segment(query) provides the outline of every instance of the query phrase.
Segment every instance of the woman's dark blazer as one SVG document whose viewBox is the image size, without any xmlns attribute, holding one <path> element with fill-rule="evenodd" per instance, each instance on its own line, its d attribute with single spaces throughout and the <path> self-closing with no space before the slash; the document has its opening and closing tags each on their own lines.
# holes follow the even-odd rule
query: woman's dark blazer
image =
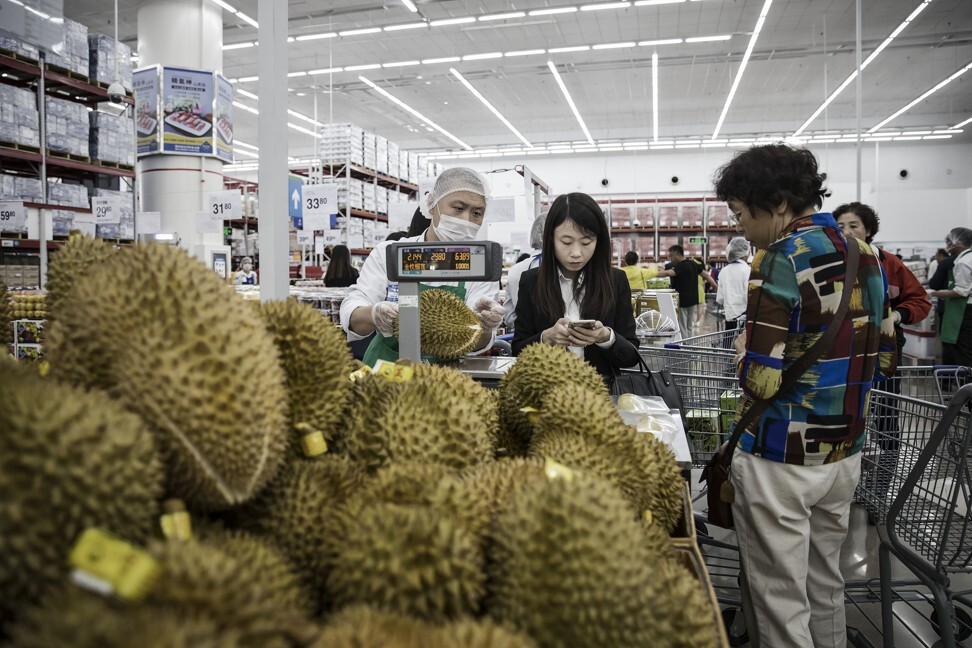
<svg viewBox="0 0 972 648">
<path fill-rule="evenodd" d="M 638 346 L 639 346 L 631 302 L 630 286 L 623 271 L 611 268 L 615 296 L 613 308 L 608 312 L 597 314 L 596 318 L 605 326 L 612 328 L 615 333 L 615 343 L 607 350 L 592 344 L 585 348 L 584 357 L 601 375 L 610 376 L 620 368 L 634 366 L 639 362 Z M 517 299 L 515 329 L 512 345 L 513 354 L 518 355 L 526 346 L 540 341 L 541 332 L 553 326 L 557 320 L 539 312 L 534 297 L 539 276 L 539 268 L 533 268 L 523 273 L 520 280 Z"/>
</svg>

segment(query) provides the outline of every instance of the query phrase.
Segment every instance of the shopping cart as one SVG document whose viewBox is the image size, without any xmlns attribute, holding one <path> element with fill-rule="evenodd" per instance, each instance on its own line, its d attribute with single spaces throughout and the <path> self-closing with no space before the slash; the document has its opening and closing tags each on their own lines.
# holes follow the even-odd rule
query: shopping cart
<svg viewBox="0 0 972 648">
<path fill-rule="evenodd" d="M 972 616 L 956 603 L 972 608 L 972 590 L 957 591 L 952 587 L 956 574 L 972 574 L 972 478 L 969 464 L 972 435 L 972 384 L 956 389 L 947 406 L 884 392 L 875 393 L 868 422 L 868 443 L 879 450 L 877 457 L 865 455 L 858 496 L 878 523 L 880 579 L 847 584 L 848 601 L 860 608 L 863 603 L 881 601 L 881 631 L 885 648 L 894 647 L 895 620 L 904 618 L 898 610 L 903 606 L 923 617 L 930 610 L 930 623 L 942 641 L 928 644 L 911 623 L 902 624 L 921 644 L 952 648 L 972 634 Z M 891 556 L 895 556 L 916 578 L 899 580 L 892 576 Z M 898 424 L 895 431 L 880 431 L 881 421 L 893 416 Z M 881 461 L 884 454 L 892 457 Z"/>
<path fill-rule="evenodd" d="M 739 329 L 716 331 L 718 332 L 684 338 L 680 341 L 667 344 L 666 346 L 673 348 L 718 349 L 733 350 L 733 344 L 736 338 L 742 331 Z"/>
</svg>

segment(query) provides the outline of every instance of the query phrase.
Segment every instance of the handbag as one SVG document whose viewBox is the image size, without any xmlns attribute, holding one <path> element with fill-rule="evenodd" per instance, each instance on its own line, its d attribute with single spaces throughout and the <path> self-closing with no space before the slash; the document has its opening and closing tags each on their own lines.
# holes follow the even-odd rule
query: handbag
<svg viewBox="0 0 972 648">
<path fill-rule="evenodd" d="M 638 396 L 654 396 L 661 397 L 670 409 L 677 409 L 684 418 L 683 410 L 684 406 L 681 394 L 670 372 L 666 370 L 652 372 L 648 367 L 643 358 L 639 357 L 639 366 L 638 370 L 623 371 L 613 374 L 610 389 L 611 396 L 617 396 L 628 393 Z"/>
<path fill-rule="evenodd" d="M 734 500 L 734 488 L 731 482 L 731 459 L 736 446 L 743 432 L 756 421 L 771 403 L 773 399 L 761 399 L 755 401 L 743 412 L 727 442 L 712 456 L 701 474 L 700 482 L 707 483 L 708 522 L 714 525 L 729 529 L 734 528 L 731 504 Z M 831 323 L 824 334 L 805 353 L 783 372 L 780 388 L 777 393 L 784 393 L 794 386 L 797 381 L 833 344 L 849 309 L 850 298 L 857 277 L 860 258 L 860 249 L 856 243 L 847 247 L 847 265 L 844 284 L 838 308 Z"/>
</svg>

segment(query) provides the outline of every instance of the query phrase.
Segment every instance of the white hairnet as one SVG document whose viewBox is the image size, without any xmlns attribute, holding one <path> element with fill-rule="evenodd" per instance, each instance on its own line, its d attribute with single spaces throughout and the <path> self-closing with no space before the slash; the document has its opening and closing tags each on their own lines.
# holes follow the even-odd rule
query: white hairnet
<svg viewBox="0 0 972 648">
<path fill-rule="evenodd" d="M 420 209 L 425 217 L 431 219 L 431 209 L 440 201 L 451 193 L 466 191 L 481 195 L 488 205 L 489 198 L 488 184 L 484 176 L 471 169 L 462 167 L 457 167 L 444 170 L 437 178 L 435 184 L 424 200 L 420 200 Z"/>
<path fill-rule="evenodd" d="M 732 262 L 739 259 L 744 259 L 748 257 L 751 249 L 748 241 L 743 237 L 733 237 L 730 241 L 727 247 L 726 255 L 729 262 Z"/>
<path fill-rule="evenodd" d="M 530 244 L 533 249 L 542 249 L 543 245 L 543 233 L 547 216 L 547 212 L 543 212 L 535 219 L 531 227 L 530 236 Z"/>
</svg>

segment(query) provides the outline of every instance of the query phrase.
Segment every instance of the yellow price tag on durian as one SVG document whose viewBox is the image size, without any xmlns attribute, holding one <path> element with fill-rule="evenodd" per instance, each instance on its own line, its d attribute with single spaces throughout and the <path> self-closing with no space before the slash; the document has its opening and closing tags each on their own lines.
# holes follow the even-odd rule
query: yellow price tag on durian
<svg viewBox="0 0 972 648">
<path fill-rule="evenodd" d="M 73 570 L 71 577 L 77 585 L 105 594 L 112 594 L 125 600 L 138 601 L 149 592 L 162 570 L 161 564 L 147 552 L 99 528 L 88 528 L 80 534 L 69 553 L 69 563 Z"/>
<path fill-rule="evenodd" d="M 394 363 L 383 360 L 378 360 L 375 365 L 374 370 L 375 374 L 393 382 L 401 383 L 408 382 L 413 378 L 415 371 L 413 366 L 409 364 Z"/>
<path fill-rule="evenodd" d="M 327 441 L 322 433 L 318 431 L 313 431 L 301 437 L 300 442 L 305 456 L 310 457 L 315 457 L 327 453 L 328 449 Z"/>
<path fill-rule="evenodd" d="M 571 469 L 549 458 L 545 458 L 544 463 L 544 470 L 548 479 L 552 480 L 559 479 L 563 479 L 569 483 L 574 477 L 574 471 Z"/>
<path fill-rule="evenodd" d="M 160 519 L 160 524 L 163 536 L 168 539 L 185 540 L 192 538 L 192 528 L 190 515 L 187 511 L 183 510 L 163 514 Z"/>
<path fill-rule="evenodd" d="M 355 382 L 363 378 L 368 375 L 373 373 L 372 368 L 366 365 L 356 370 L 349 375 L 351 382 Z"/>
</svg>

